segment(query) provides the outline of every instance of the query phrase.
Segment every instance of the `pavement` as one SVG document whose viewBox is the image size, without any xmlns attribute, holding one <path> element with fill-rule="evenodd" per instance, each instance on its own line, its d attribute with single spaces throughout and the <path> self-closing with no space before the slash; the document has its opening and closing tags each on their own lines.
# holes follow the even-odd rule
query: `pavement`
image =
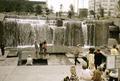
<svg viewBox="0 0 120 81">
<path fill-rule="evenodd" d="M 48 65 L 38 65 L 34 66 L 36 65 L 32 66 L 17 66 L 18 58 L 19 57 L 11 57 L 7 58 L 6 56 L 1 56 L 0 59 L 0 81 L 63 81 L 63 78 L 67 77 L 65 76 L 70 76 L 70 68 L 73 64 L 74 65 L 74 63 L 72 63 L 72 60 L 71 63 L 69 59 L 67 59 L 67 56 L 63 55 L 50 55 L 48 59 Z M 81 64 L 80 64 L 76 66 L 77 72 L 79 75 L 81 68 Z M 73 62 L 75 61 L 73 59 L 73 61 Z"/>
<path fill-rule="evenodd" d="M 18 61 L 18 57 L 11 57 L 7 58 L 7 54 L 3 55 L 5 56 L 0 56 L 0 81 L 63 81 L 63 80 L 66 76 L 70 76 L 70 67 L 74 65 L 74 56 L 72 54 L 62 55 L 54 54 L 56 55 L 49 55 L 48 60 L 48 65 L 44 65 L 24 66 L 17 66 Z M 85 62 L 81 57 L 77 59 L 80 61 L 80 62 L 81 63 L 74 67 L 76 67 L 78 78 L 81 72 L 82 64 Z"/>
<path fill-rule="evenodd" d="M 4 66 L 0 67 L 0 81 L 63 81 L 63 78 L 66 76 L 70 76 L 70 70 L 69 72 L 71 65 L 66 65 L 68 66 L 64 65 L 60 65 L 54 66 L 47 65 L 49 66 Z M 78 71 L 79 74 L 80 71 L 80 66 L 76 66 L 76 67 Z"/>
</svg>

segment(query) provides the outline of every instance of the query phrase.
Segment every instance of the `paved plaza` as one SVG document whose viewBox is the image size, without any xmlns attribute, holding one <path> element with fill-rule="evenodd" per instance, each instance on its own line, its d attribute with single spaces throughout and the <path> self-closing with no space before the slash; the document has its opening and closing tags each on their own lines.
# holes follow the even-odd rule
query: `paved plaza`
<svg viewBox="0 0 120 81">
<path fill-rule="evenodd" d="M 69 72 L 70 66 L 69 64 L 68 66 L 64 65 L 51 66 L 47 65 L 49 66 L 1 66 L 0 69 L 0 81 L 62 81 L 65 76 L 70 76 L 70 70 Z M 78 74 L 80 71 L 80 66 L 77 66 Z"/>
<path fill-rule="evenodd" d="M 6 58 L 4 61 L 0 61 L 0 81 L 62 81 L 65 76 L 70 76 L 70 67 L 73 65 L 60 65 L 56 64 L 53 62 L 54 64 L 45 65 L 31 66 L 17 66 L 17 58 Z M 76 67 L 77 69 L 77 73 L 79 74 L 81 69 L 81 65 L 77 65 Z"/>
<path fill-rule="evenodd" d="M 27 66 L 23 65 L 21 66 L 17 66 L 18 61 L 18 57 L 12 57 L 10 58 L 9 56 L 9 58 L 1 56 L 3 57 L 0 57 L 0 81 L 62 81 L 64 77 L 69 76 L 70 76 L 70 68 L 73 64 L 74 66 L 74 59 L 66 59 L 67 57 L 63 55 L 50 55 L 48 59 L 48 65 L 39 65 Z M 79 64 L 76 66 L 78 75 L 79 75 L 81 68 L 81 64 Z"/>
<path fill-rule="evenodd" d="M 12 53 L 12 55 L 12 56 L 16 55 L 14 51 L 12 49 L 12 52 L 11 51 L 7 53 L 3 56 L 0 57 L 0 81 L 63 81 L 63 80 L 66 76 L 70 76 L 71 75 L 70 72 L 70 67 L 74 65 L 74 55 L 70 53 L 62 54 L 49 54 L 48 58 L 47 59 L 47 63 L 48 61 L 47 65 L 40 65 L 42 64 L 30 66 L 23 65 L 17 66 L 19 57 L 15 56 L 15 57 L 6 57 Z M 81 68 L 82 68 L 81 66 L 86 62 L 81 58 L 82 56 L 80 55 L 78 59 L 80 62 L 80 64 L 76 64 L 78 65 L 76 67 L 78 78 L 81 72 Z M 30 54 L 34 57 L 36 56 L 35 51 L 25 51 L 25 52 L 23 51 L 22 53 L 24 58 L 28 56 L 28 54 Z M 83 57 L 85 52 L 87 52 L 88 49 L 83 49 L 84 53 L 82 53 Z"/>
</svg>

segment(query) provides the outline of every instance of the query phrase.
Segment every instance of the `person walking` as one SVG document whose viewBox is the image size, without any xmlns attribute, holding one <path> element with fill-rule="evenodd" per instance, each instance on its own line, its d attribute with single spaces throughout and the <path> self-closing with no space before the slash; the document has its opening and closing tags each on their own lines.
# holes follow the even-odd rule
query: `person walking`
<svg viewBox="0 0 120 81">
<path fill-rule="evenodd" d="M 74 58 L 75 64 L 76 66 L 78 62 L 80 65 L 80 63 L 78 59 L 79 54 L 75 54 L 75 60 Z"/>
<path fill-rule="evenodd" d="M 44 55 L 42 56 L 46 57 L 47 53 L 47 44 L 46 40 L 45 40 L 42 45 L 42 50 Z"/>
<path fill-rule="evenodd" d="M 78 59 L 80 52 L 81 54 L 81 49 L 83 49 L 78 47 L 81 45 L 78 44 L 75 49 L 74 55 L 75 59 L 74 57 L 75 64 L 76 66 L 78 62 L 80 64 L 79 60 Z"/>
</svg>

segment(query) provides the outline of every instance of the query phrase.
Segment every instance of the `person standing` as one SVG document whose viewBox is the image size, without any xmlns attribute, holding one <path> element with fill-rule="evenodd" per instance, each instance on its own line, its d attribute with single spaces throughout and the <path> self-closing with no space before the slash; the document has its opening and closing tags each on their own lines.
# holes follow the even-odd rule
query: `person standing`
<svg viewBox="0 0 120 81">
<path fill-rule="evenodd" d="M 43 44 L 44 43 L 40 43 L 39 46 L 39 52 L 40 58 L 44 59 L 43 58 L 43 46 L 42 48 Z"/>
<path fill-rule="evenodd" d="M 87 56 L 88 61 L 88 65 L 89 69 L 94 69 L 95 68 L 94 63 L 94 48 L 90 48 L 89 50 L 89 54 Z"/>
<path fill-rule="evenodd" d="M 43 43 L 40 43 L 39 46 L 39 51 L 40 49 L 39 54 L 43 52 L 43 51 L 42 47 Z"/>
<path fill-rule="evenodd" d="M 44 41 L 42 46 L 44 54 L 45 53 L 47 52 L 47 43 L 48 42 Z"/>
<path fill-rule="evenodd" d="M 34 46 L 35 44 L 35 46 L 36 58 L 38 57 L 39 49 L 37 41 L 36 40 Z"/>
<path fill-rule="evenodd" d="M 45 40 L 42 45 L 43 54 L 45 54 L 42 56 L 46 57 L 47 53 L 47 44 L 46 40 Z"/>
<path fill-rule="evenodd" d="M 96 68 L 102 64 L 102 60 L 103 56 L 101 52 L 100 53 L 100 49 L 96 49 L 98 50 L 93 54 L 95 54 L 94 59 L 95 68 L 98 69 Z"/>
<path fill-rule="evenodd" d="M 112 56 L 113 55 L 119 55 L 119 51 L 116 45 L 113 45 L 113 47 L 110 51 Z"/>
<path fill-rule="evenodd" d="M 1 49 L 2 56 L 4 56 L 5 52 L 5 45 L 2 43 L 0 47 Z"/>
<path fill-rule="evenodd" d="M 22 49 L 19 49 L 17 53 L 18 57 L 18 65 L 22 65 Z"/>
</svg>

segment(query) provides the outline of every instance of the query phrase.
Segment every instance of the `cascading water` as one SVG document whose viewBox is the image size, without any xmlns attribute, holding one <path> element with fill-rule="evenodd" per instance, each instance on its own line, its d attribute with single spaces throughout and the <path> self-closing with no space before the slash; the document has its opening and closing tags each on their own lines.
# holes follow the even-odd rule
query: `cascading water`
<svg viewBox="0 0 120 81">
<path fill-rule="evenodd" d="M 83 39 L 84 41 L 83 36 L 82 30 L 81 23 L 80 21 L 74 22 L 76 21 L 68 21 L 67 23 L 66 21 L 66 25 L 65 38 L 65 45 L 70 46 L 76 46 L 78 44 L 80 44 L 82 47 L 84 42 Z"/>
<path fill-rule="evenodd" d="M 88 46 L 88 41 L 87 43 L 88 37 L 88 32 L 87 34 L 88 29 L 86 28 L 88 28 L 86 23 L 84 22 L 82 22 L 82 29 L 84 41 L 84 47 L 87 46 Z"/>
<path fill-rule="evenodd" d="M 104 21 L 90 21 L 87 25 L 81 26 L 81 21 L 75 22 L 77 21 L 64 21 L 64 24 L 66 24 L 62 27 L 50 27 L 47 23 L 46 25 L 46 20 L 32 19 L 24 19 L 6 18 L 5 25 L 6 34 L 5 32 L 6 38 L 6 42 L 8 46 L 26 45 L 33 45 L 35 40 L 39 43 L 45 40 L 48 42 L 46 43 L 57 45 L 75 46 L 78 44 L 82 45 L 81 46 L 85 45 L 89 46 L 93 46 L 106 45 L 108 40 L 108 22 Z"/>
<path fill-rule="evenodd" d="M 52 37 L 53 33 L 50 27 L 49 28 L 47 24 L 46 26 L 46 20 L 42 20 L 28 19 L 20 19 L 8 18 L 10 19 L 6 19 L 6 24 L 8 24 L 8 22 L 15 23 L 17 24 L 15 26 L 18 31 L 17 32 L 16 30 L 18 39 L 14 40 L 18 42 L 17 45 L 33 45 L 35 40 L 37 40 L 38 43 L 43 42 L 45 39 L 48 43 L 52 43 Z M 11 24 L 13 25 L 9 26 L 10 29 L 14 24 Z"/>
<path fill-rule="evenodd" d="M 37 25 L 33 25 L 35 32 L 36 37 L 35 37 L 38 42 L 43 42 L 45 39 L 47 42 L 47 43 L 51 44 L 53 39 L 53 30 L 49 27 L 46 25 L 41 25 L 43 26 Z"/>
<path fill-rule="evenodd" d="M 93 24 L 89 24 L 87 25 L 88 27 L 87 26 L 88 33 L 87 36 L 88 34 L 88 38 L 87 42 L 89 46 L 95 46 L 95 25 Z"/>
<path fill-rule="evenodd" d="M 92 21 L 87 21 L 87 23 L 82 25 L 84 40 L 84 45 L 85 47 L 96 46 L 102 46 L 107 45 L 108 39 L 108 32 L 109 22 L 108 21 L 98 20 L 90 20 Z"/>
</svg>

